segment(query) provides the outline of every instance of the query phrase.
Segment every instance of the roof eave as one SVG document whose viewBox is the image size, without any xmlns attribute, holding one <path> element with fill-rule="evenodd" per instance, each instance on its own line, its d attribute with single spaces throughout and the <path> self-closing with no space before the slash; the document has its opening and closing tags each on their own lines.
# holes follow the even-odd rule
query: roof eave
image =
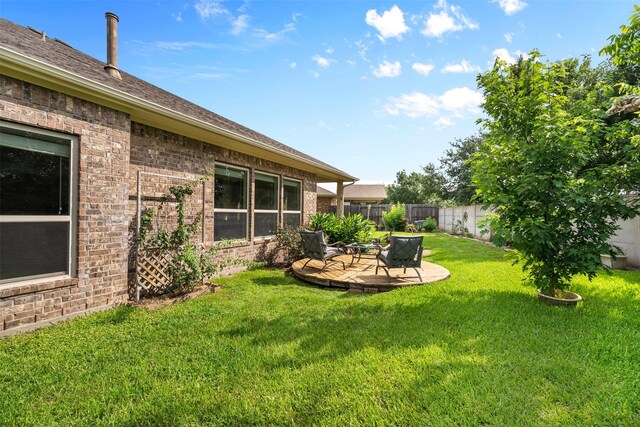
<svg viewBox="0 0 640 427">
<path fill-rule="evenodd" d="M 315 174 L 318 182 L 356 181 L 356 178 L 336 168 L 329 167 L 275 148 L 263 143 L 179 112 L 175 111 L 60 68 L 0 46 L 0 72 L 6 75 L 69 94 L 73 96 L 128 113 L 131 120 L 169 131 L 177 133 L 230 149 L 283 164 Z"/>
</svg>

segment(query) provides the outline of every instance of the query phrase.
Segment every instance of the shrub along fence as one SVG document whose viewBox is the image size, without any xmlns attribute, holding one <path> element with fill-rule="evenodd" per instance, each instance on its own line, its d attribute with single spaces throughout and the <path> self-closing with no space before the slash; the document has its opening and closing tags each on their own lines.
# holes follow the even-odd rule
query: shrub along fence
<svg viewBox="0 0 640 427">
<path fill-rule="evenodd" d="M 482 210 L 481 205 L 470 205 L 472 206 L 441 207 L 439 210 L 439 228 L 442 230 L 452 234 L 467 234 L 471 235 L 475 238 L 489 241 L 491 236 L 491 231 L 483 235 L 481 233 L 482 230 L 478 223 L 483 216 L 491 211 Z M 640 267 L 640 216 L 631 220 L 623 221 L 619 221 L 620 230 L 609 240 L 611 244 L 620 248 L 627 257 L 628 263 L 630 266 Z"/>
<path fill-rule="evenodd" d="M 382 211 L 390 211 L 391 204 L 383 204 L 357 205 L 353 204 L 344 206 L 344 212 L 345 216 L 358 214 L 362 214 L 364 218 L 369 219 L 375 223 L 380 229 L 384 226 L 383 224 Z M 425 204 L 406 204 L 405 206 L 407 214 L 407 222 L 411 224 L 418 220 L 423 220 L 428 217 L 432 217 L 438 221 L 439 213 L 439 208 L 437 205 Z M 335 214 L 336 212 L 336 206 L 331 206 L 331 212 Z"/>
</svg>

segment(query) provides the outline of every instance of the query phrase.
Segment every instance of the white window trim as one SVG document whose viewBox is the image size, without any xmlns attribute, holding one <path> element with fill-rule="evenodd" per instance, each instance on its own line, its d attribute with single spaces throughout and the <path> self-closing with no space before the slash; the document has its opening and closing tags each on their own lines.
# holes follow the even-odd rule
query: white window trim
<svg viewBox="0 0 640 427">
<path fill-rule="evenodd" d="M 69 239 L 67 273 L 58 272 L 0 280 L 0 288 L 4 289 L 14 286 L 19 286 L 46 281 L 60 280 L 75 277 L 77 269 L 77 230 L 78 226 L 77 221 L 78 187 L 78 154 L 79 146 L 77 137 L 72 135 L 0 120 L 0 128 L 10 129 L 45 137 L 68 141 L 70 146 L 69 215 L 0 215 L 0 223 L 41 222 L 66 222 L 70 223 L 68 239 Z"/>
<path fill-rule="evenodd" d="M 284 185 L 285 181 L 291 181 L 298 182 L 300 185 L 299 203 L 300 209 L 295 211 L 289 210 L 284 210 L 285 206 L 283 206 L 283 222 L 284 220 L 284 214 L 300 214 L 300 226 L 302 223 L 302 218 L 303 196 L 303 181 L 298 179 L 287 177 L 283 177 L 283 186 L 282 184 L 283 198 L 284 196 Z M 284 199 L 283 202 L 284 205 Z"/>
<path fill-rule="evenodd" d="M 254 238 L 263 239 L 273 238 L 276 234 L 268 235 L 255 235 L 255 213 L 269 213 L 276 214 L 276 228 L 280 227 L 279 226 L 280 200 L 281 178 L 279 175 L 258 170 L 254 170 L 254 175 L 253 179 L 254 187 L 254 198 L 253 202 L 254 210 L 254 215 L 252 223 L 254 230 Z M 275 210 L 255 209 L 255 198 L 256 194 L 255 187 L 256 176 L 257 174 L 275 177 L 277 181 L 276 202 L 277 205 Z"/>
<path fill-rule="evenodd" d="M 215 181 L 215 171 L 217 166 L 221 166 L 239 170 L 246 171 L 247 177 L 245 188 L 246 209 L 216 208 L 215 205 L 215 187 L 214 185 L 213 206 L 212 212 L 214 216 L 213 220 L 214 242 L 219 242 L 223 240 L 217 240 L 215 234 L 215 213 L 245 213 L 247 218 L 245 226 L 245 235 L 244 239 L 249 240 L 249 217 L 250 215 L 249 190 L 251 175 L 250 169 L 230 164 L 219 162 L 214 162 L 214 183 Z"/>
</svg>

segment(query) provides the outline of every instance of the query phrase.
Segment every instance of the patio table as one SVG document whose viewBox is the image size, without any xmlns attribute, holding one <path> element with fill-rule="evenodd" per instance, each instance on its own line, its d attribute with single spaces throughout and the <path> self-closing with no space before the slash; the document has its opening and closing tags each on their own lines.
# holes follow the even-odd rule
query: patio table
<svg viewBox="0 0 640 427">
<path fill-rule="evenodd" d="M 377 250 L 380 248 L 380 245 L 373 243 L 352 243 L 345 246 L 345 249 L 347 249 L 349 254 L 353 257 L 349 266 L 351 267 L 357 258 L 357 262 L 360 262 L 360 260 L 363 256 L 370 259 L 376 259 L 377 253 L 373 254 L 367 252 L 374 249 Z"/>
</svg>

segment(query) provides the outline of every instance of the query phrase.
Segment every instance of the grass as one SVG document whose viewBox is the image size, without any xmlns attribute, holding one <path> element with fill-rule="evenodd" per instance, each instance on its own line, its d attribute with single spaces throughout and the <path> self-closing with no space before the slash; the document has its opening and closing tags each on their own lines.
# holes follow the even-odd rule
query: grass
<svg viewBox="0 0 640 427">
<path fill-rule="evenodd" d="M 355 295 L 308 286 L 276 270 L 253 271 L 220 280 L 224 291 L 155 311 L 124 307 L 70 321 L 36 332 L 0 341 L 0 425 L 434 425 L 590 425 L 640 425 L 640 271 L 603 274 L 592 282 L 578 276 L 572 288 L 586 299 L 578 308 L 551 307 L 537 302 L 533 288 L 522 285 L 522 272 L 503 259 L 501 250 L 479 243 L 435 233 L 426 235 L 425 246 L 434 249 L 428 260 L 446 266 L 452 273 L 450 280 L 381 294 Z"/>
</svg>

